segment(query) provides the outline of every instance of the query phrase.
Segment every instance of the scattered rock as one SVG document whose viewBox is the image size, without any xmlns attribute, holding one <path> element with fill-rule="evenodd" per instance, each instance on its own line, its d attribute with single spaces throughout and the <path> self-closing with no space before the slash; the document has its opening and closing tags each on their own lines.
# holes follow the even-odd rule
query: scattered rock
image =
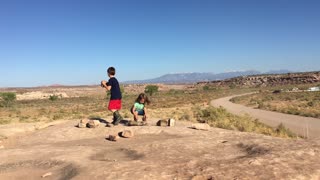
<svg viewBox="0 0 320 180">
<path fill-rule="evenodd" d="M 52 176 L 52 173 L 50 172 L 48 173 L 47 173 L 41 176 L 42 178 L 46 178 L 47 177 Z"/>
<path fill-rule="evenodd" d="M 210 129 L 211 128 L 209 124 L 201 123 L 195 123 L 197 124 L 193 124 L 191 127 L 192 129 L 201 130 L 209 131 Z"/>
<path fill-rule="evenodd" d="M 89 120 L 88 124 L 87 122 L 87 127 L 90 128 L 94 128 L 99 127 L 100 123 L 100 121 L 96 120 Z"/>
<path fill-rule="evenodd" d="M 166 120 L 160 120 L 157 122 L 157 126 L 162 126 L 160 127 L 168 126 L 168 121 Z"/>
<path fill-rule="evenodd" d="M 259 160 L 255 159 L 251 160 L 250 160 L 248 164 L 250 165 L 254 165 L 257 166 L 261 165 L 261 162 Z"/>
<path fill-rule="evenodd" d="M 125 131 L 121 132 L 121 137 L 128 138 L 132 138 L 134 136 L 134 132 L 130 130 L 123 130 Z"/>
<path fill-rule="evenodd" d="M 168 126 L 173 127 L 175 126 L 175 120 L 173 119 L 169 119 L 168 122 Z"/>
<path fill-rule="evenodd" d="M 117 135 L 109 135 L 107 139 L 110 141 L 117 141 L 119 138 L 119 136 Z"/>
<path fill-rule="evenodd" d="M 80 121 L 78 125 L 79 128 L 86 128 L 87 127 L 87 123 L 90 121 L 87 119 L 84 119 L 80 120 Z"/>
</svg>

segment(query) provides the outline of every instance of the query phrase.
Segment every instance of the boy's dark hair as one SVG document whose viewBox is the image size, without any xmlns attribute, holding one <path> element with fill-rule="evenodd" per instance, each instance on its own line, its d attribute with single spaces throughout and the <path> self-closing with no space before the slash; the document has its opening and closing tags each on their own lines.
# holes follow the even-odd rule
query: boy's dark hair
<svg viewBox="0 0 320 180">
<path fill-rule="evenodd" d="M 109 74 L 114 76 L 116 73 L 116 71 L 114 67 L 109 67 L 107 71 L 108 73 Z"/>
<path fill-rule="evenodd" d="M 141 103 L 140 102 L 140 100 L 143 99 L 145 100 L 145 104 L 150 104 L 151 103 L 148 97 L 145 93 L 143 93 L 139 94 L 139 95 L 135 102 Z"/>
</svg>

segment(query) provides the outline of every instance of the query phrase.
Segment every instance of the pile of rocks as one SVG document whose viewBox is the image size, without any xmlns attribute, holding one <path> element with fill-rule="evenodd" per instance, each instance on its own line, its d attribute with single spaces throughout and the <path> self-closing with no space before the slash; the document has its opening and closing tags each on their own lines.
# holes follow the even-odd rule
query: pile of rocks
<svg viewBox="0 0 320 180">
<path fill-rule="evenodd" d="M 91 120 L 87 119 L 84 119 L 80 120 L 80 121 L 78 125 L 79 128 L 87 128 L 85 127 L 90 128 L 95 128 L 99 127 L 101 123 L 100 122 L 99 120 Z"/>
<path fill-rule="evenodd" d="M 130 138 L 134 137 L 134 132 L 131 130 L 125 130 L 121 132 L 115 135 L 116 134 L 111 134 L 106 136 L 108 137 L 106 139 L 110 141 L 118 141 L 120 137 L 119 138 L 119 134 L 122 138 Z"/>
</svg>

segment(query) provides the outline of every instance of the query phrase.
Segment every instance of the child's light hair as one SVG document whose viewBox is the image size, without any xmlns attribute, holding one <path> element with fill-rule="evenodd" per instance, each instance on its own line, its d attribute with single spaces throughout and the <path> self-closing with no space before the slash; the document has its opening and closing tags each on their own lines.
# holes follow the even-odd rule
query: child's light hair
<svg viewBox="0 0 320 180">
<path fill-rule="evenodd" d="M 138 99 L 137 97 L 136 102 L 140 103 L 140 102 L 143 98 L 145 100 L 145 104 L 150 104 L 151 103 L 148 97 L 145 93 L 141 93 L 140 95 L 139 93 Z"/>
</svg>

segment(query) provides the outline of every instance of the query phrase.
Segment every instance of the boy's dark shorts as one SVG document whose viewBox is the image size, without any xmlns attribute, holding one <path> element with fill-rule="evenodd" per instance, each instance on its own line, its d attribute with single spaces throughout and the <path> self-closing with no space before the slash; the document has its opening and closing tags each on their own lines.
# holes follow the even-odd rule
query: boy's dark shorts
<svg viewBox="0 0 320 180">
<path fill-rule="evenodd" d="M 110 110 L 120 110 L 122 107 L 122 101 L 120 100 L 110 100 L 108 108 Z"/>
</svg>

